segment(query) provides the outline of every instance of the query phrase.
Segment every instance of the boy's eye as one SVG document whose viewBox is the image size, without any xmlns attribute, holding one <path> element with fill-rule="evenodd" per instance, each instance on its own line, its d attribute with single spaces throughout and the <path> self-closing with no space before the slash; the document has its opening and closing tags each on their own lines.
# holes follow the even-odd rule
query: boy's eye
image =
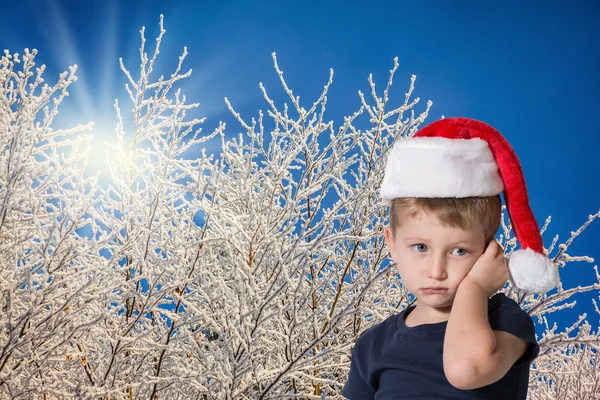
<svg viewBox="0 0 600 400">
<path fill-rule="evenodd" d="M 411 246 L 414 250 L 415 248 L 417 252 L 422 252 L 426 250 L 427 248 L 427 246 L 423 244 L 416 244 Z"/>
<path fill-rule="evenodd" d="M 461 256 L 461 255 L 465 255 L 469 252 L 466 250 L 461 248 L 457 248 L 457 249 L 454 250 L 457 251 L 462 252 L 458 254 L 455 254 Z"/>
</svg>

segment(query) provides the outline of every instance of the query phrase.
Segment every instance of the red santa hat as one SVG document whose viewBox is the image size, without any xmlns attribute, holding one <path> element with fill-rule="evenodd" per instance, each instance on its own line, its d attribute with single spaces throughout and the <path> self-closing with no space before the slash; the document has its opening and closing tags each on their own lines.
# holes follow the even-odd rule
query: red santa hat
<svg viewBox="0 0 600 400">
<path fill-rule="evenodd" d="M 529 204 L 525 180 L 519 160 L 507 140 L 494 128 L 483 122 L 466 118 L 447 118 L 429 124 L 411 137 L 399 139 L 394 145 L 388 158 L 381 190 L 382 199 L 388 204 L 395 198 L 410 197 L 477 197 L 503 194 L 514 232 L 522 248 L 511 254 L 508 264 L 511 282 L 518 288 L 529 293 L 546 293 L 559 284 L 558 268 L 545 253 L 539 228 Z"/>
</svg>

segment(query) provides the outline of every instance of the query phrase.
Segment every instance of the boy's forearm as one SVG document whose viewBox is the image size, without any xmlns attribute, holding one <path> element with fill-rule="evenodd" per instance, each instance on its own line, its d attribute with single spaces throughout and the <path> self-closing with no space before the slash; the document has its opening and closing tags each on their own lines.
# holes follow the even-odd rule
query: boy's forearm
<svg viewBox="0 0 600 400">
<path fill-rule="evenodd" d="M 459 287 L 453 303 L 445 334 L 443 354 L 443 363 L 445 372 L 452 369 L 465 373 L 469 372 L 469 376 L 475 376 L 478 370 L 477 366 L 491 357 L 495 348 L 495 337 L 488 320 L 488 297 L 486 291 L 478 284 L 466 277 Z"/>
</svg>

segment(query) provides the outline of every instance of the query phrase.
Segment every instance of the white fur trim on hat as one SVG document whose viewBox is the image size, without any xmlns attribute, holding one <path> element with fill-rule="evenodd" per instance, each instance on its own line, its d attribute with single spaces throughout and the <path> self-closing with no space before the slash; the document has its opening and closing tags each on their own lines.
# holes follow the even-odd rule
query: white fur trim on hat
<svg viewBox="0 0 600 400">
<path fill-rule="evenodd" d="M 504 187 L 495 159 L 486 141 L 478 138 L 466 139 L 452 139 L 437 137 L 411 137 L 398 140 L 394 145 L 389 155 L 381 190 L 382 199 L 389 204 L 394 198 L 409 197 L 458 197 L 489 196 L 503 193 Z"/>
<path fill-rule="evenodd" d="M 518 288 L 529 293 L 545 293 L 557 286 L 559 281 L 558 267 L 547 257 L 528 248 L 515 251 L 511 254 L 508 263 L 508 267 L 511 279 L 514 285 Z"/>
</svg>

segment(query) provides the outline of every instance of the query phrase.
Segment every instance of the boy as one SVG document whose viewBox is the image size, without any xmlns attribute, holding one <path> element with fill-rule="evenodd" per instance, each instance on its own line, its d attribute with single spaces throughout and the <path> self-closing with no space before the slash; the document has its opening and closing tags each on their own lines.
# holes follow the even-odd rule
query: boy
<svg viewBox="0 0 600 400">
<path fill-rule="evenodd" d="M 349 377 L 341 394 L 352 400 L 375 399 L 526 399 L 530 365 L 539 353 L 533 321 L 514 301 L 501 293 L 494 295 L 510 279 L 517 288 L 532 293 L 546 293 L 559 283 L 557 268 L 545 255 L 538 227 L 530 208 L 519 162 L 506 140 L 492 127 L 479 121 L 463 118 L 451 118 L 434 122 L 416 133 L 413 137 L 399 140 L 390 153 L 381 190 L 384 201 L 390 205 L 390 225 L 385 229 L 384 236 L 405 287 L 419 299 L 417 303 L 363 332 L 353 348 Z M 515 233 L 523 249 L 513 252 L 507 266 L 501 247 L 493 237 L 500 225 L 501 211 L 500 192 L 504 196 Z"/>
</svg>

